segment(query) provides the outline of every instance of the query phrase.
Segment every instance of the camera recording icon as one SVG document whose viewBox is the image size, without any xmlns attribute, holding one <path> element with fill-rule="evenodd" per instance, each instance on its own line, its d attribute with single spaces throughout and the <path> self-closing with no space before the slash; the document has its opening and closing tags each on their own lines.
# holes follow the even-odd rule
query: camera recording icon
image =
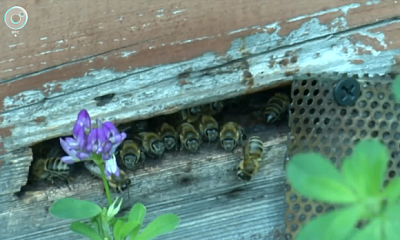
<svg viewBox="0 0 400 240">
<path fill-rule="evenodd" d="M 6 24 L 10 29 L 14 30 L 18 30 L 22 28 L 26 25 L 28 19 L 28 15 L 26 11 L 26 10 L 21 7 L 17 6 L 15 6 L 7 10 L 6 14 L 5 12 L 4 20 Z M 18 31 L 14 31 L 11 33 L 15 34 L 18 34 Z"/>
</svg>

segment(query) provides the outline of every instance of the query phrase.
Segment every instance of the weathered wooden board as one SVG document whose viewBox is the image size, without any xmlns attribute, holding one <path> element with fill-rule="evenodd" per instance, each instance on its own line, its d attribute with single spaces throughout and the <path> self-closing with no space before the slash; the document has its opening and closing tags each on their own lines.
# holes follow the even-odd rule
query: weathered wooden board
<svg viewBox="0 0 400 240">
<path fill-rule="evenodd" d="M 97 2 L 93 0 L 89 2 L 70 1 L 54 5 L 47 1 L 38 1 L 22 4 L 32 16 L 44 16 L 31 19 L 18 37 L 6 35 L 0 46 L 2 54 L 1 58 L 0 109 L 0 132 L 1 136 L 0 153 L 17 149 L 47 139 L 68 133 L 78 111 L 82 108 L 88 109 L 93 116 L 122 121 L 144 118 L 165 112 L 172 112 L 187 106 L 255 91 L 291 79 L 294 74 L 303 74 L 308 72 L 385 73 L 395 68 L 400 51 L 398 36 L 400 32 L 400 21 L 396 19 L 399 6 L 396 1 L 365 1 L 357 3 L 350 1 L 322 1 L 314 2 L 304 1 L 300 8 L 298 2 L 221 1 L 217 2 L 199 1 L 145 2 L 137 1 L 111 1 Z M 109 104 L 98 108 L 93 98 L 112 93 L 116 94 Z M 248 71 L 253 78 L 247 82 L 243 75 L 248 76 Z M 4 5 L 17 4 L 7 0 Z M 7 31 L 4 25 L 0 25 L 1 30 Z M 24 35 L 29 41 L 21 41 Z"/>
<path fill-rule="evenodd" d="M 125 201 L 122 207 L 125 211 L 136 202 L 142 202 L 148 209 L 146 224 L 160 214 L 171 212 L 179 215 L 183 221 L 180 227 L 174 234 L 165 235 L 162 239 L 234 239 L 283 239 L 285 202 L 284 201 L 284 175 L 283 162 L 286 149 L 288 127 L 284 125 L 278 128 L 258 126 L 255 134 L 259 135 L 264 142 L 265 153 L 262 167 L 259 173 L 253 180 L 246 184 L 237 180 L 235 168 L 239 161 L 240 150 L 236 153 L 227 153 L 220 149 L 216 149 L 214 145 L 204 145 L 199 153 L 195 154 L 183 153 L 168 153 L 162 161 L 147 167 L 147 172 L 140 170 L 134 174 L 130 173 L 134 184 L 128 193 L 121 194 Z M 0 202 L 0 221 L 7 224 L 0 231 L 0 235 L 5 239 L 77 239 L 75 235 L 68 230 L 67 221 L 54 219 L 47 212 L 51 202 L 63 197 L 76 197 L 82 199 L 89 199 L 101 204 L 107 204 L 103 193 L 101 180 L 94 179 L 85 172 L 79 175 L 71 186 L 73 190 L 69 190 L 65 185 L 53 186 L 49 188 L 32 190 L 19 197 L 14 196 L 12 200 L 6 199 Z"/>
</svg>

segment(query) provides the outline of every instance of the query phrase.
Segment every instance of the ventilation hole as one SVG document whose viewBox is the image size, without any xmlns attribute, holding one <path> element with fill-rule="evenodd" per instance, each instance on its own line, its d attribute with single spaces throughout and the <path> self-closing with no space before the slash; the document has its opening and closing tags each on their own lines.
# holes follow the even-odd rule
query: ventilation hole
<svg viewBox="0 0 400 240">
<path fill-rule="evenodd" d="M 314 123 L 316 126 L 319 122 L 320 121 L 319 118 L 315 118 L 313 122 L 314 122 Z"/>
<path fill-rule="evenodd" d="M 301 201 L 305 203 L 306 202 L 308 201 L 308 198 L 304 196 L 301 196 Z"/>
<path fill-rule="evenodd" d="M 313 95 L 316 96 L 319 94 L 319 90 L 317 88 L 315 91 L 314 89 Z"/>
<path fill-rule="evenodd" d="M 299 94 L 299 90 L 297 89 L 296 88 L 293 92 L 293 95 L 296 96 Z"/>
<path fill-rule="evenodd" d="M 306 133 L 309 134 L 312 132 L 312 128 L 306 128 Z"/>
<path fill-rule="evenodd" d="M 372 137 L 375 138 L 378 136 L 378 131 L 373 131 L 371 134 Z"/>
<path fill-rule="evenodd" d="M 328 134 L 332 134 L 334 132 L 333 128 L 328 128 L 327 131 Z"/>
<path fill-rule="evenodd" d="M 399 124 L 395 122 L 391 124 L 391 128 L 392 130 L 396 130 L 398 128 Z"/>
<path fill-rule="evenodd" d="M 323 96 L 327 96 L 329 94 L 329 90 L 324 90 L 323 95 Z"/>
<path fill-rule="evenodd" d="M 339 126 L 341 123 L 341 119 L 339 118 L 335 118 L 337 119 L 334 119 L 333 125 L 335 126 Z"/>
<path fill-rule="evenodd" d="M 356 135 L 356 131 L 352 129 L 350 130 L 349 131 L 349 135 L 350 137 L 354 137 Z"/>
<path fill-rule="evenodd" d="M 316 86 L 317 84 L 317 80 L 313 80 L 311 83 L 311 86 Z"/>
<path fill-rule="evenodd" d="M 390 133 L 388 132 L 384 132 L 382 135 L 383 140 L 385 141 L 389 139 L 390 137 Z"/>
<path fill-rule="evenodd" d="M 321 99 L 320 98 L 317 102 L 317 105 L 322 105 L 323 104 L 323 100 Z"/>
<path fill-rule="evenodd" d="M 324 153 L 327 154 L 329 154 L 331 152 L 331 148 L 329 147 L 325 147 L 324 149 Z"/>
<path fill-rule="evenodd" d="M 318 127 L 316 131 L 317 134 L 321 134 L 322 132 L 322 128 Z"/>
<path fill-rule="evenodd" d="M 292 193 L 290 196 L 290 201 L 294 202 L 295 201 L 297 200 L 297 195 Z"/>
<path fill-rule="evenodd" d="M 367 133 L 367 131 L 365 130 L 361 130 L 360 135 L 361 139 L 362 138 L 366 137 Z"/>
<path fill-rule="evenodd" d="M 312 115 L 315 113 L 315 109 L 313 108 L 312 107 L 309 111 L 309 114 Z"/>
<path fill-rule="evenodd" d="M 286 234 L 285 235 L 285 240 L 292 240 L 292 235 L 288 233 Z"/>
<path fill-rule="evenodd" d="M 304 96 L 308 96 L 310 92 L 309 91 L 307 88 L 306 90 L 304 90 L 303 94 Z"/>
<path fill-rule="evenodd" d="M 384 121 L 383 121 L 379 124 L 379 128 L 382 129 L 387 128 L 387 123 Z"/>
<path fill-rule="evenodd" d="M 397 120 L 400 121 L 400 114 L 397 115 Z"/>
<path fill-rule="evenodd" d="M 312 105 L 313 103 L 313 99 L 308 99 L 307 104 L 308 105 Z"/>
<path fill-rule="evenodd" d="M 302 86 L 306 86 L 307 84 L 307 80 L 303 80 L 301 83 Z"/>
<path fill-rule="evenodd" d="M 310 148 L 306 145 L 305 144 L 302 148 L 303 151 L 308 151 L 309 149 Z"/>
<path fill-rule="evenodd" d="M 300 214 L 299 219 L 300 222 L 304 222 L 306 219 L 306 215 L 302 214 Z"/>
<path fill-rule="evenodd" d="M 315 142 L 317 139 L 317 137 L 313 135 L 314 136 L 311 136 L 310 140 L 311 142 Z"/>
<path fill-rule="evenodd" d="M 391 162 L 390 160 L 388 163 L 388 168 L 391 168 L 393 164 L 392 160 Z"/>
<path fill-rule="evenodd" d="M 370 116 L 370 112 L 367 110 L 365 111 L 363 111 L 361 115 L 362 118 L 366 118 Z"/>
<path fill-rule="evenodd" d="M 320 205 L 318 205 L 315 210 L 316 210 L 317 213 L 321 213 L 323 211 L 323 207 Z"/>
<path fill-rule="evenodd" d="M 288 191 L 292 190 L 291 189 L 291 188 L 290 184 L 286 184 L 285 186 L 285 190 Z"/>
<path fill-rule="evenodd" d="M 306 140 L 306 136 L 301 136 L 300 139 L 302 141 Z"/>
<path fill-rule="evenodd" d="M 298 124 L 299 122 L 299 118 L 295 118 L 293 121 L 294 124 Z M 296 133 L 297 133 L 297 132 L 296 131 Z"/>
<path fill-rule="evenodd" d="M 368 82 L 364 82 L 362 85 L 363 88 L 369 88 L 370 87 L 370 83 Z"/>
<path fill-rule="evenodd" d="M 357 145 L 360 141 L 360 139 L 356 139 L 353 141 L 353 145 Z"/>
<path fill-rule="evenodd" d="M 376 83 L 375 86 L 376 90 L 381 90 L 382 88 L 382 84 L 380 83 Z"/>
<path fill-rule="evenodd" d="M 339 135 L 344 135 L 345 132 L 344 129 L 342 129 L 342 128 L 338 130 L 338 135 L 341 136 Z"/>
<path fill-rule="evenodd" d="M 328 141 L 328 137 L 326 136 L 322 136 L 321 138 L 321 142 L 327 142 Z"/>
<path fill-rule="evenodd" d="M 400 104 L 396 103 L 394 106 L 394 110 L 398 111 L 399 109 L 400 111 Z"/>
<path fill-rule="evenodd" d="M 331 144 L 336 145 L 340 142 L 339 141 L 338 137 L 333 137 L 331 140 Z"/>
<path fill-rule="evenodd" d="M 373 109 L 379 106 L 378 102 L 375 101 L 371 103 L 371 108 L 373 108 Z"/>
<path fill-rule="evenodd" d="M 300 115 L 301 113 L 301 115 L 305 113 L 305 109 L 303 108 L 301 108 L 299 112 Z"/>
<path fill-rule="evenodd" d="M 330 119 L 329 118 L 325 118 L 324 120 L 324 124 L 327 125 L 329 125 L 330 121 Z"/>
<path fill-rule="evenodd" d="M 319 113 L 321 114 L 319 115 L 323 115 L 325 113 L 325 109 L 321 109 Z"/>
<path fill-rule="evenodd" d="M 292 223 L 291 226 L 291 231 L 293 231 L 293 232 L 297 230 L 298 229 L 298 225 L 296 223 Z"/>
<path fill-rule="evenodd" d="M 344 153 L 348 156 L 351 155 L 352 151 L 352 149 L 351 148 L 347 148 L 346 153 Z"/>
<path fill-rule="evenodd" d="M 343 116 L 345 116 L 347 113 L 346 109 L 341 109 L 340 111 L 340 115 Z"/>
<path fill-rule="evenodd" d="M 320 152 L 320 148 L 318 146 L 314 146 L 313 149 L 314 152 Z"/>
<path fill-rule="evenodd" d="M 298 105 L 302 105 L 303 101 L 302 99 L 299 99 L 297 102 Z"/>
<path fill-rule="evenodd" d="M 374 128 L 375 126 L 375 121 L 370 121 L 368 124 L 369 129 L 370 128 Z"/>
<path fill-rule="evenodd" d="M 353 109 L 355 110 L 352 110 L 351 114 L 351 118 L 352 116 L 354 118 L 359 116 L 359 113 L 357 109 Z"/>
<path fill-rule="evenodd" d="M 393 84 L 390 83 L 386 84 L 386 89 L 387 91 L 391 91 L 392 89 L 392 85 Z"/>
<path fill-rule="evenodd" d="M 395 140 L 394 142 L 393 140 L 389 142 L 388 145 L 389 149 L 393 151 L 394 149 L 395 151 L 396 145 Z"/>
<path fill-rule="evenodd" d="M 360 108 L 362 108 L 366 107 L 367 104 L 365 100 L 361 100 L 361 102 L 360 100 L 358 104 Z"/>
<path fill-rule="evenodd" d="M 345 122 L 345 124 L 347 127 L 351 126 L 353 122 L 352 119 L 347 119 Z"/>
<path fill-rule="evenodd" d="M 295 108 L 291 107 L 293 108 L 290 108 L 291 115 L 292 114 L 296 113 L 295 112 Z"/>
<path fill-rule="evenodd" d="M 386 102 L 382 105 L 383 110 L 384 109 L 389 109 L 390 108 L 390 104 Z"/>
<path fill-rule="evenodd" d="M 330 159 L 332 164 L 335 164 L 337 160 L 336 157 L 331 157 Z"/>
<path fill-rule="evenodd" d="M 308 205 L 305 205 L 304 209 L 306 212 L 310 212 L 311 210 L 311 205 L 307 204 Z"/>
<path fill-rule="evenodd" d="M 358 125 L 356 126 L 360 128 L 364 126 L 364 121 L 362 120 L 358 120 L 356 125 Z"/>
<path fill-rule="evenodd" d="M 394 135 L 394 139 L 396 140 L 400 140 L 400 133 L 396 132 Z"/>
<path fill-rule="evenodd" d="M 396 172 L 392 170 L 392 171 L 389 172 L 389 177 L 392 178 L 396 176 Z"/>
<path fill-rule="evenodd" d="M 393 118 L 393 114 L 391 113 L 386 113 L 385 116 L 386 120 L 391 120 Z"/>
<path fill-rule="evenodd" d="M 373 95 L 374 94 L 370 91 L 368 91 L 365 93 L 365 97 L 368 99 L 371 99 Z"/>
<path fill-rule="evenodd" d="M 293 213 L 289 213 L 287 216 L 287 220 L 289 221 L 293 221 L 294 219 L 294 214 Z"/>
<path fill-rule="evenodd" d="M 383 92 L 379 92 L 381 93 L 378 93 L 378 99 L 380 100 L 384 99 L 385 95 Z"/>
<path fill-rule="evenodd" d="M 294 204 L 293 206 L 293 210 L 296 212 L 298 212 L 300 209 L 300 205 L 298 204 Z"/>
<path fill-rule="evenodd" d="M 335 154 L 337 155 L 341 155 L 342 151 L 343 150 L 339 147 L 335 149 Z"/>
<path fill-rule="evenodd" d="M 374 118 L 376 119 L 380 119 L 382 117 L 382 113 L 380 111 L 376 111 L 374 114 Z"/>
<path fill-rule="evenodd" d="M 335 115 L 336 113 L 336 109 L 333 108 L 329 110 L 329 114 L 331 115 Z"/>
</svg>

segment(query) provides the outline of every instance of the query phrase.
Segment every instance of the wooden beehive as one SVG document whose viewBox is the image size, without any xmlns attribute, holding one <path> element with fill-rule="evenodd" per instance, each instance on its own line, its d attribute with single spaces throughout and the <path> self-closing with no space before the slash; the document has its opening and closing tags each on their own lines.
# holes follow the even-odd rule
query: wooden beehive
<svg viewBox="0 0 400 240">
<path fill-rule="evenodd" d="M 70 239 L 76 236 L 69 232 L 66 221 L 55 220 L 48 213 L 48 206 L 56 199 L 69 196 L 94 200 L 101 204 L 105 203 L 100 181 L 89 178 L 74 183 L 72 191 L 65 187 L 51 187 L 28 193 L 21 197 L 17 194 L 26 183 L 32 156 L 30 146 L 48 139 L 69 135 L 79 109 L 87 109 L 92 117 L 122 123 L 175 112 L 184 108 L 272 88 L 289 83 L 296 76 L 305 76 L 309 73 L 383 74 L 398 71 L 400 22 L 397 18 L 400 7 L 397 1 L 277 1 L 201 1 L 197 0 L 187 1 L 92 1 L 2 1 L 1 13 L 18 4 L 26 10 L 30 18 L 15 38 L 6 24 L 0 24 L 2 35 L 0 51 L 0 221 L 7 224 L 0 231 L 4 239 L 42 239 L 51 238 Z M 135 176 L 136 182 L 124 204 L 125 209 L 138 201 L 148 206 L 148 220 L 162 213 L 173 212 L 182 217 L 182 225 L 175 233 L 167 235 L 162 239 L 244 239 L 284 239 L 284 219 L 285 205 L 283 160 L 286 149 L 286 127 L 261 129 L 270 162 L 260 179 L 246 185 L 232 181 L 235 177 L 228 171 L 237 160 L 237 156 L 210 151 L 191 158 L 192 162 L 189 168 L 185 157 L 167 157 L 161 166 Z M 98 97 L 112 95 L 108 102 L 99 104 Z"/>
</svg>

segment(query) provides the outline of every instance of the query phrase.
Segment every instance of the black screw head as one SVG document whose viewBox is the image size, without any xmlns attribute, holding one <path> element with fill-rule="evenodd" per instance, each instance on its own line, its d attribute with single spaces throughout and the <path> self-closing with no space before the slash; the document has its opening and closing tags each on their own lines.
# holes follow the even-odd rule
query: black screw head
<svg viewBox="0 0 400 240">
<path fill-rule="evenodd" d="M 360 85 L 358 81 L 353 78 L 345 78 L 343 79 L 338 81 L 333 90 L 333 96 L 338 105 L 343 106 L 352 106 L 356 102 L 360 95 Z"/>
</svg>

